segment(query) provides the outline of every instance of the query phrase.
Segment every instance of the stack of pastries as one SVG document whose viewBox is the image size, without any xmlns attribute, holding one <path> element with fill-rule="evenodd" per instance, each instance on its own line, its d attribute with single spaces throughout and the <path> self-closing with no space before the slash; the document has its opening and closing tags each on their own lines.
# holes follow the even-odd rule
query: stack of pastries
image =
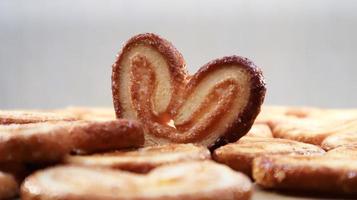
<svg viewBox="0 0 357 200">
<path fill-rule="evenodd" d="M 262 106 L 266 90 L 261 70 L 248 59 L 238 56 L 223 57 L 207 63 L 194 75 L 188 75 L 183 57 L 170 42 L 154 34 L 140 34 L 132 38 L 125 44 L 113 66 L 112 85 L 114 108 L 71 107 L 52 110 L 16 110 L 0 111 L 0 199 L 20 198 L 27 200 L 84 200 L 91 199 L 110 200 L 114 199 L 137 200 L 175 200 L 179 199 L 196 200 L 250 200 L 254 192 L 254 183 L 265 189 L 321 192 L 342 195 L 357 195 L 357 110 L 329 109 L 281 106 Z"/>
</svg>

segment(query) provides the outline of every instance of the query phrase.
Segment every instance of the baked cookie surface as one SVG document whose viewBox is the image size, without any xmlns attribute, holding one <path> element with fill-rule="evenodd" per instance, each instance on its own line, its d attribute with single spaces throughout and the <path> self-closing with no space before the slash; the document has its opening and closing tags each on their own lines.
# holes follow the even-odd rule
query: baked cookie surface
<svg viewBox="0 0 357 200">
<path fill-rule="evenodd" d="M 206 147 L 193 145 L 194 144 L 167 144 L 163 145 L 141 148 L 136 150 L 128 151 L 121 151 L 99 154 L 80 156 L 79 155 L 73 156 L 69 156 L 65 159 L 65 163 L 75 165 L 79 165 L 93 167 L 102 167 L 118 169 L 136 172 L 141 173 L 145 173 L 153 169 L 162 165 L 190 161 L 199 160 L 203 161 L 211 158 L 211 155 L 209 151 Z"/>
<path fill-rule="evenodd" d="M 291 140 L 275 138 L 271 138 L 251 137 L 245 136 L 236 142 L 226 145 L 215 150 L 213 154 L 213 159 L 221 163 L 223 163 L 238 171 L 243 172 L 251 177 L 252 165 L 253 159 L 261 156 L 268 155 L 278 155 L 283 157 L 286 155 L 306 155 L 313 156 L 318 155 L 322 155 L 326 152 L 319 147 L 314 145 L 304 143 Z"/>
<path fill-rule="evenodd" d="M 36 173 L 26 179 L 22 186 L 21 192 L 23 200 L 64 199 L 80 200 L 89 199 L 95 199 L 108 200 L 116 199 L 135 200 L 176 200 L 180 199 L 193 200 L 214 200 L 218 199 L 227 200 L 245 200 L 249 199 L 251 195 L 252 185 L 249 179 L 242 174 L 235 172 L 227 167 L 213 162 L 206 161 L 204 162 L 189 162 L 172 165 L 168 165 L 156 168 L 147 175 L 140 175 L 127 172 L 105 169 L 100 169 L 70 166 L 62 166 L 44 170 Z"/>
</svg>

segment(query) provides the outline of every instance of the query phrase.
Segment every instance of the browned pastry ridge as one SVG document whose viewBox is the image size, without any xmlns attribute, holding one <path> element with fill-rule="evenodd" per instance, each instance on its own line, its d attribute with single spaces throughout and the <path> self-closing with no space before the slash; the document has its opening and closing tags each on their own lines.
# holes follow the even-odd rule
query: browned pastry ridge
<svg viewBox="0 0 357 200">
<path fill-rule="evenodd" d="M 319 147 L 314 145 L 299 142 L 291 140 L 275 138 L 253 137 L 244 136 L 236 142 L 221 147 L 215 150 L 213 154 L 213 159 L 221 163 L 225 164 L 229 166 L 233 169 L 244 173 L 251 177 L 252 173 L 252 167 L 253 159 L 261 156 L 268 155 L 278 155 L 282 156 L 289 155 L 311 155 L 309 156 L 321 155 L 325 153 L 325 151 Z"/>
<path fill-rule="evenodd" d="M 104 167 L 124 170 L 141 173 L 145 173 L 161 165 L 175 163 L 191 161 L 198 160 L 206 160 L 211 158 L 210 152 L 206 147 L 193 145 L 194 144 L 167 144 L 142 148 L 137 150 L 129 151 L 125 152 L 121 151 L 99 154 L 79 156 L 81 155 L 68 156 L 65 160 L 65 163 L 76 165 L 90 166 L 97 167 Z"/>
<path fill-rule="evenodd" d="M 254 159 L 253 166 L 253 176 L 257 184 L 265 188 L 292 190 L 296 191 L 298 190 L 320 192 L 331 194 L 331 193 L 342 194 L 357 194 L 357 160 L 342 158 L 344 157 L 328 156 L 293 156 L 265 156 Z"/>
<path fill-rule="evenodd" d="M 13 110 L 5 111 L 7 110 L 4 110 L 0 111 L 0 125 L 13 124 L 18 124 L 37 123 L 41 122 L 60 121 L 72 121 L 77 119 L 72 115 L 66 114 L 62 114 L 50 112 L 34 111 L 17 110 Z"/>
<path fill-rule="evenodd" d="M 9 199 L 14 197 L 18 195 L 19 187 L 19 186 L 15 178 L 11 175 L 0 171 L 0 199 Z"/>
<path fill-rule="evenodd" d="M 242 174 L 235 172 L 227 167 L 210 161 L 203 162 L 188 162 L 171 165 L 167 165 L 156 168 L 146 175 L 136 174 L 122 171 L 99 168 L 93 168 L 74 166 L 61 166 L 52 168 L 37 172 L 26 179 L 23 184 L 21 190 L 21 196 L 23 200 L 43 200 L 47 199 L 66 200 L 87 200 L 91 199 L 112 200 L 177 200 L 181 199 L 190 200 L 245 200 L 250 199 L 252 187 L 250 180 Z"/>
<path fill-rule="evenodd" d="M 197 143 L 210 147 L 216 144 L 222 144 L 235 141 L 246 133 L 250 128 L 260 110 L 265 94 L 265 85 L 261 71 L 248 59 L 237 56 L 226 57 L 212 61 L 203 66 L 193 77 L 188 75 L 183 57 L 169 42 L 154 34 L 140 34 L 132 38 L 126 43 L 113 66 L 112 77 L 112 84 L 113 100 L 117 117 L 138 120 L 144 124 L 146 145 L 173 143 Z"/>
<path fill-rule="evenodd" d="M 120 119 L 118 120 L 99 122 L 80 121 L 66 122 L 49 122 L 19 125 L 17 124 L 0 126 L 0 162 L 47 162 L 56 161 L 60 159 L 71 151 L 82 152 L 92 152 L 118 149 L 123 148 L 140 147 L 144 142 L 143 131 L 141 125 L 136 122 L 129 120 Z"/>
</svg>

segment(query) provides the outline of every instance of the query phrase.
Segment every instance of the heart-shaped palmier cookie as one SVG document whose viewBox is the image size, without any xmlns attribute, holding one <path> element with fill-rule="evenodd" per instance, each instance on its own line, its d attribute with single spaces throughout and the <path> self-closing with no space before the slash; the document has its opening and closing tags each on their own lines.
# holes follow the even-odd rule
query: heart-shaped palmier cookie
<svg viewBox="0 0 357 200">
<path fill-rule="evenodd" d="M 265 85 L 261 71 L 248 59 L 237 56 L 232 56 L 214 60 L 206 64 L 194 75 L 190 76 L 187 72 L 184 60 L 181 54 L 167 41 L 154 34 L 140 34 L 132 38 L 126 43 L 113 66 L 112 85 L 113 99 L 117 117 L 121 118 L 136 119 L 144 124 L 146 145 L 170 143 L 197 143 L 209 147 L 235 141 L 246 133 L 250 128 L 259 111 L 265 95 Z"/>
</svg>

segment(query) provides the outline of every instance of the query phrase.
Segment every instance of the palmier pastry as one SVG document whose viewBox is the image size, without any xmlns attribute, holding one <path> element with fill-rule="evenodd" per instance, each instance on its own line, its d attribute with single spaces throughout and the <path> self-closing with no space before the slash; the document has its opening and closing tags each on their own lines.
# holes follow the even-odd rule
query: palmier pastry
<svg viewBox="0 0 357 200">
<path fill-rule="evenodd" d="M 154 34 L 141 34 L 132 38 L 126 43 L 113 66 L 112 83 L 113 99 L 117 117 L 121 118 L 136 119 L 144 124 L 146 145 L 173 143 L 196 143 L 210 147 L 216 144 L 222 144 L 235 141 L 246 133 L 250 128 L 259 111 L 265 95 L 265 84 L 260 70 L 248 59 L 237 56 L 226 57 L 212 61 L 205 65 L 193 76 L 188 76 L 182 55 L 167 41 Z"/>
<path fill-rule="evenodd" d="M 47 199 L 66 200 L 114 200 L 176 200 L 180 199 L 191 200 L 243 200 L 250 199 L 252 187 L 250 180 L 245 176 L 230 169 L 226 166 L 207 161 L 205 162 L 189 162 L 158 167 L 146 175 L 136 174 L 122 171 L 99 168 L 91 168 L 71 166 L 64 166 L 56 167 L 37 172 L 25 180 L 21 189 L 21 196 L 23 200 L 43 200 Z"/>
<path fill-rule="evenodd" d="M 82 152 L 91 152 L 109 150 L 113 150 L 122 148 L 139 147 L 144 143 L 144 138 L 141 126 L 137 123 L 132 121 L 122 119 L 103 122 L 89 122 L 85 121 L 63 122 L 49 122 L 29 124 L 19 125 L 4 125 L 0 126 L 0 162 L 45 162 L 56 161 L 60 159 L 71 151 Z"/>
<path fill-rule="evenodd" d="M 104 167 L 131 171 L 141 173 L 145 173 L 159 166 L 166 164 L 174 163 L 191 161 L 196 160 L 203 160 L 210 159 L 210 152 L 206 147 L 198 146 L 191 144 L 165 144 L 167 145 L 162 145 L 142 148 L 137 150 L 129 151 L 125 152 L 121 151 L 100 154 L 81 156 L 68 156 L 65 160 L 66 163 L 77 165 L 100 167 Z"/>
<path fill-rule="evenodd" d="M 250 137 L 244 136 L 237 142 L 226 145 L 215 150 L 213 156 L 214 160 L 225 164 L 238 171 L 240 171 L 250 176 L 251 176 L 252 164 L 254 158 L 265 155 L 282 155 L 280 156 L 289 155 L 321 155 L 325 153 L 320 147 L 313 145 L 290 140 L 285 139 L 273 138 L 254 137 Z"/>
<path fill-rule="evenodd" d="M 268 125 L 264 124 L 253 124 L 253 125 L 249 131 L 244 137 L 266 137 L 271 138 L 273 137 L 272 132 Z"/>
<path fill-rule="evenodd" d="M 300 190 L 329 193 L 357 194 L 357 160 L 343 158 L 339 158 L 331 156 L 264 156 L 254 159 L 253 165 L 253 176 L 257 184 L 265 188 L 280 189 L 292 190 L 296 191 Z"/>
<path fill-rule="evenodd" d="M 299 141 L 313 144 L 320 145 L 325 138 L 331 135 L 338 134 L 353 132 L 357 131 L 357 119 L 345 120 L 336 120 L 330 117 L 327 118 L 315 118 L 293 119 L 286 120 L 276 123 L 272 128 L 274 137 L 290 139 Z"/>
<path fill-rule="evenodd" d="M 36 123 L 40 122 L 61 121 L 71 121 L 76 120 L 75 116 L 67 114 L 62 114 L 50 112 L 34 111 L 28 111 L 22 110 L 24 111 L 18 110 L 6 111 L 2 110 L 4 111 L 0 111 L 0 125 L 13 124 L 17 124 Z"/>
</svg>

